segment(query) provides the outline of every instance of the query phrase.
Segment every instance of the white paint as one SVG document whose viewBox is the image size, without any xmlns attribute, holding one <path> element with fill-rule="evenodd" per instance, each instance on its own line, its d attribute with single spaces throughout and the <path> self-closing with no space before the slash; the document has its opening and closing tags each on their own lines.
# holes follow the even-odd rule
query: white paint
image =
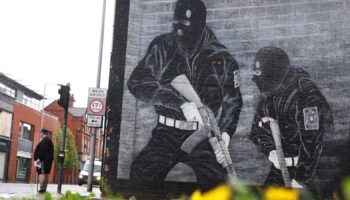
<svg viewBox="0 0 350 200">
<path fill-rule="evenodd" d="M 240 70 L 236 70 L 232 73 L 234 73 L 234 87 L 236 88 L 240 87 Z"/>
<path fill-rule="evenodd" d="M 17 151 L 17 156 L 20 157 L 28 158 L 32 158 L 32 153 L 29 152 Z"/>
<path fill-rule="evenodd" d="M 258 61 L 257 60 L 255 64 L 257 69 L 260 69 L 260 62 Z"/>
<path fill-rule="evenodd" d="M 102 116 L 88 115 L 87 126 L 92 127 L 102 127 Z"/>
<path fill-rule="evenodd" d="M 187 18 L 191 18 L 192 13 L 191 10 L 188 9 L 186 12 L 186 16 Z"/>
</svg>

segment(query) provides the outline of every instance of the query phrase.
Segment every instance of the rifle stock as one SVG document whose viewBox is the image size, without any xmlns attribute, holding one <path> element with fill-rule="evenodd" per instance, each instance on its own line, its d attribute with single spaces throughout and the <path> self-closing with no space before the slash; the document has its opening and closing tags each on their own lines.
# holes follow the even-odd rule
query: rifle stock
<svg viewBox="0 0 350 200">
<path fill-rule="evenodd" d="M 270 127 L 275 144 L 278 160 L 281 170 L 283 179 L 286 187 L 291 187 L 291 182 L 285 159 L 283 151 L 281 139 L 279 126 L 277 122 L 277 121 L 272 120 L 274 121 L 270 121 Z"/>
<path fill-rule="evenodd" d="M 225 159 L 224 163 L 222 165 L 226 170 L 230 178 L 231 177 L 236 177 L 235 171 L 233 167 L 231 157 L 228 150 L 225 146 L 224 142 L 222 139 L 221 132 L 219 128 L 215 117 L 212 111 L 208 107 L 204 106 L 200 99 L 198 95 L 185 75 L 180 75 L 171 81 L 171 86 L 174 88 L 190 102 L 194 102 L 197 106 L 204 124 L 204 128 L 208 134 L 209 142 L 214 150 L 219 148 L 223 152 Z"/>
<path fill-rule="evenodd" d="M 196 92 L 187 78 L 184 74 L 177 76 L 176 78 L 172 80 L 171 85 L 173 87 L 182 95 L 188 100 L 195 103 L 196 104 L 198 108 L 203 107 L 203 105 L 199 97 Z"/>
</svg>

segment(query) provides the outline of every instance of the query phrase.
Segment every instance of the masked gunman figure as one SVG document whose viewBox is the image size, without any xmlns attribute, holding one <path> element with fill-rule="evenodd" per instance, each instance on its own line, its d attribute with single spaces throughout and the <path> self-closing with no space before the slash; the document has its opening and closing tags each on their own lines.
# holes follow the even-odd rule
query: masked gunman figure
<svg viewBox="0 0 350 200">
<path fill-rule="evenodd" d="M 215 114 L 227 149 L 230 141 L 230 137 L 234 134 L 242 104 L 241 94 L 239 88 L 239 67 L 236 61 L 229 53 L 225 46 L 218 42 L 214 34 L 206 25 L 206 8 L 202 0 L 177 0 L 173 21 L 173 31 L 156 37 L 151 43 L 146 54 L 134 70 L 128 81 L 128 87 L 131 93 L 140 100 L 152 103 L 158 116 L 158 123 L 152 132 L 152 137 L 149 142 L 133 162 L 131 167 L 130 178 L 138 181 L 155 182 L 160 182 L 164 180 L 171 169 L 177 164 L 181 162 L 192 168 L 199 184 L 216 184 L 224 180 L 226 172 L 221 165 L 222 159 L 222 151 L 213 150 L 208 141 L 207 134 L 189 151 L 184 151 L 181 146 L 190 136 L 196 133 L 202 122 L 197 106 L 186 99 L 171 86 L 171 81 L 179 75 L 184 74 L 188 79 L 200 98 L 203 104 L 209 107 Z"/>
<path fill-rule="evenodd" d="M 311 80 L 307 72 L 302 69 L 291 67 L 289 59 L 287 55 L 283 50 L 273 47 L 264 47 L 257 52 L 255 60 L 253 81 L 256 83 L 262 95 L 262 99 L 258 105 L 250 136 L 253 142 L 260 147 L 262 151 L 272 163 L 271 169 L 265 181 L 265 185 L 275 184 L 276 185 L 284 185 L 280 168 L 280 163 L 277 157 L 276 148 L 269 124 L 269 120 L 276 120 L 278 123 L 283 151 L 285 161 L 291 182 L 291 187 L 302 187 L 310 183 L 312 187 L 312 179 L 315 175 L 317 164 L 322 151 L 322 138 L 325 133 L 332 133 L 334 128 L 332 113 L 330 108 L 326 100 L 319 90 Z"/>
</svg>

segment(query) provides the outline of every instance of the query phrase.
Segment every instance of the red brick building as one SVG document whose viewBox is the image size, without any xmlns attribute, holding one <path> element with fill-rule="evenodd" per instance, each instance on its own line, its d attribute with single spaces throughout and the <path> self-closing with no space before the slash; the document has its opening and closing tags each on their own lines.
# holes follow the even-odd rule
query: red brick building
<svg viewBox="0 0 350 200">
<path fill-rule="evenodd" d="M 15 182 L 35 182 L 35 178 L 36 172 L 33 166 L 33 158 L 34 150 L 40 139 L 40 131 L 42 127 L 47 129 L 51 132 L 50 136 L 55 144 L 56 138 L 56 131 L 59 123 L 58 118 L 50 114 L 41 112 L 39 108 L 43 96 L 15 81 L 1 73 L 0 74 L 0 143 L 0 181 Z M 50 182 L 54 182 L 55 170 L 54 164 L 49 179 Z"/>
<path fill-rule="evenodd" d="M 36 146 L 40 141 L 40 136 L 42 113 L 27 106 L 19 102 L 15 102 L 14 113 L 12 124 L 12 141 L 10 153 L 9 166 L 17 166 L 15 167 L 8 167 L 8 182 L 35 182 L 36 171 L 33 165 L 33 160 L 34 150 Z M 47 129 L 51 132 L 51 137 L 54 144 L 56 143 L 56 133 L 58 125 L 59 125 L 58 118 L 50 114 L 44 113 L 43 127 Z M 55 172 L 55 168 L 53 164 L 49 179 L 49 182 L 54 182 Z"/>
<path fill-rule="evenodd" d="M 67 121 L 67 126 L 72 132 L 75 137 L 78 153 L 78 157 L 80 162 L 80 166 L 77 172 L 82 168 L 85 161 L 90 153 L 92 129 L 87 126 L 87 113 L 86 115 L 87 108 L 75 107 L 73 106 L 74 102 L 74 97 L 73 94 L 70 98 Z M 45 107 L 45 111 L 50 113 L 58 117 L 62 127 L 63 127 L 64 117 L 64 109 L 58 105 L 57 101 L 53 101 L 52 103 Z M 96 151 L 95 158 L 102 158 L 102 129 L 97 129 Z M 71 180 L 67 183 L 77 183 L 78 173 L 77 173 L 65 172 L 65 176 L 62 180 Z M 75 178 L 67 178 L 70 174 L 75 174 Z"/>
</svg>

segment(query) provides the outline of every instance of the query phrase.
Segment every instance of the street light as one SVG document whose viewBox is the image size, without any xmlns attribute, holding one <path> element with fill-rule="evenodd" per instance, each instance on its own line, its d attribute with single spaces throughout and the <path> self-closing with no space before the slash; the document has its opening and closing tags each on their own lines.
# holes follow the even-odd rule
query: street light
<svg viewBox="0 0 350 200">
<path fill-rule="evenodd" d="M 100 40 L 99 57 L 97 73 L 96 84 L 96 88 L 100 88 L 101 69 L 102 67 L 102 56 L 103 50 L 104 32 L 105 17 L 106 7 L 106 0 L 103 0 L 102 17 L 101 27 Z M 90 147 L 92 147 L 90 151 L 90 161 L 88 177 L 87 186 L 87 192 L 92 192 L 93 173 L 94 169 L 95 154 L 95 150 L 96 136 L 97 128 L 93 128 L 93 132 L 91 140 L 92 146 Z"/>
<path fill-rule="evenodd" d="M 41 127 L 40 125 L 41 129 L 39 130 L 43 129 L 44 119 L 45 112 L 44 110 L 45 106 L 45 102 L 46 96 L 45 98 L 46 94 L 46 86 L 49 85 L 56 85 L 58 84 L 48 83 L 44 83 L 43 97 L 42 104 L 42 108 L 41 123 Z"/>
</svg>

